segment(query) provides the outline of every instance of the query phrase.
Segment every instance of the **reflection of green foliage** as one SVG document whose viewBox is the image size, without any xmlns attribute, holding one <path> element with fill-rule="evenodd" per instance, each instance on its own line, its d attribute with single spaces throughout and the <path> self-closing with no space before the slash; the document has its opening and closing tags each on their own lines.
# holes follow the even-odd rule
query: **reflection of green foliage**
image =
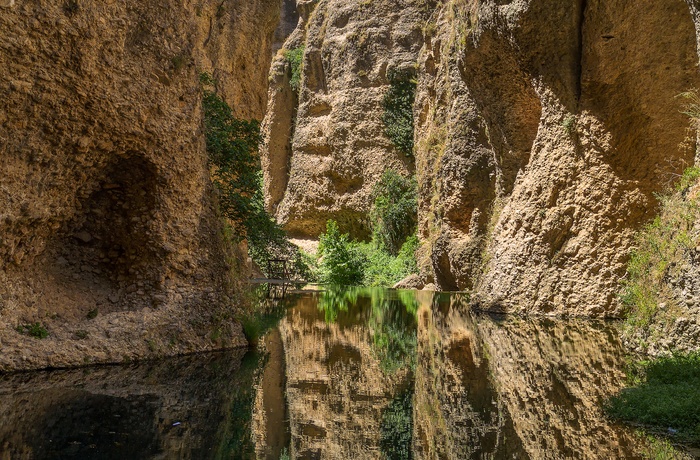
<svg viewBox="0 0 700 460">
<path fill-rule="evenodd" d="M 266 332 L 275 327 L 286 314 L 286 302 L 281 303 L 266 299 L 268 285 L 260 285 L 258 289 L 252 292 L 252 298 L 250 303 L 252 307 L 243 317 L 239 318 L 243 328 L 244 333 L 249 343 L 256 344 L 259 338 L 263 336 Z"/>
<path fill-rule="evenodd" d="M 677 430 L 679 438 L 700 443 L 700 360 L 700 352 L 688 354 L 661 358 L 653 361 L 637 363 L 629 373 L 628 380 L 633 386 L 623 390 L 609 401 L 607 408 L 611 415 L 622 420 L 644 425 L 663 430 L 669 427 Z"/>
<path fill-rule="evenodd" d="M 408 460 L 412 459 L 413 406 L 413 385 L 395 397 L 384 411 L 382 415 L 380 448 L 385 457 L 390 460 Z"/>
<path fill-rule="evenodd" d="M 235 377 L 241 384 L 232 387 L 231 402 L 228 407 L 226 427 L 222 437 L 222 441 L 213 457 L 218 460 L 231 459 L 242 459 L 255 458 L 255 446 L 252 437 L 252 427 L 251 423 L 256 389 L 255 381 L 258 377 L 259 370 L 265 363 L 265 356 L 258 353 L 250 353 L 245 356 Z"/>
<path fill-rule="evenodd" d="M 319 303 L 319 309 L 323 311 L 327 322 L 341 322 L 346 318 L 352 319 L 363 316 L 372 332 L 373 350 L 379 361 L 383 371 L 391 373 L 403 368 L 413 368 L 415 364 L 416 334 L 416 314 L 418 302 L 413 291 L 395 291 L 379 288 L 355 287 L 342 288 L 331 287 L 322 293 Z M 364 309 L 368 315 L 357 315 Z"/>
</svg>

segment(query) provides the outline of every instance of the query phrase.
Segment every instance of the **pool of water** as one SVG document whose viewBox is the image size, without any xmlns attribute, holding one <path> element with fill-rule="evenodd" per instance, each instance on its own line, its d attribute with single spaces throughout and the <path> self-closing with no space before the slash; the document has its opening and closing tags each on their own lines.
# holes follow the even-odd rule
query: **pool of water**
<svg viewBox="0 0 700 460">
<path fill-rule="evenodd" d="M 147 363 L 0 376 L 0 459 L 227 459 L 231 458 L 388 459 L 642 458 L 648 446 L 633 430 L 611 422 L 603 415 L 602 404 L 623 383 L 624 356 L 614 327 L 603 322 L 497 317 L 470 312 L 464 295 L 346 287 L 318 292 L 286 292 L 283 299 L 266 301 L 279 308 L 256 350 L 209 354 Z"/>
</svg>

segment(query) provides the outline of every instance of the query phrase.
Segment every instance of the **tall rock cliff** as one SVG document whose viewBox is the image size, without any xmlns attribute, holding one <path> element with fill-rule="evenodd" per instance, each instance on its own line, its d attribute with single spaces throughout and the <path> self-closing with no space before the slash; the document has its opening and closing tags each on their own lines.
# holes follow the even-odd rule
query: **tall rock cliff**
<svg viewBox="0 0 700 460">
<path fill-rule="evenodd" d="M 421 54 L 419 94 L 416 109 L 417 168 L 421 194 L 420 234 L 427 243 L 423 250 L 423 268 L 442 289 L 474 289 L 479 305 L 496 310 L 588 315 L 615 315 L 621 313 L 616 295 L 626 265 L 633 232 L 656 212 L 655 192 L 659 192 L 671 178 L 693 162 L 694 150 L 678 148 L 686 138 L 688 123 L 675 96 L 699 84 L 695 6 L 679 0 L 630 2 L 606 1 L 552 1 L 534 0 L 514 2 L 450 0 L 442 2 L 426 27 L 426 44 Z"/>
<path fill-rule="evenodd" d="M 324 230 L 327 219 L 337 220 L 342 230 L 361 236 L 367 235 L 366 216 L 369 210 L 371 188 L 385 170 L 390 168 L 407 175 L 413 172 L 413 158 L 398 151 L 385 134 L 382 119 L 384 96 L 389 87 L 387 72 L 414 69 L 422 42 L 421 28 L 429 12 L 429 2 L 415 1 L 298 0 L 299 24 L 274 60 L 271 68 L 268 110 L 263 128 L 265 139 L 262 154 L 268 208 L 291 235 L 298 237 L 316 237 Z M 303 48 L 302 79 L 297 92 L 290 85 L 290 71 L 286 52 Z"/>
<path fill-rule="evenodd" d="M 416 173 L 419 183 L 419 235 L 424 243 L 419 255 L 424 279 L 444 290 L 473 290 L 480 306 L 496 310 L 603 316 L 619 315 L 618 282 L 624 275 L 633 233 L 658 209 L 654 194 L 694 160 L 694 148 L 678 147 L 691 135 L 677 95 L 700 84 L 698 69 L 698 7 L 694 1 L 670 0 L 637 2 L 580 0 L 559 1 L 545 0 L 501 1 L 490 0 L 388 1 L 299 0 L 299 25 L 284 46 L 287 51 L 304 47 L 302 80 L 297 94 L 289 84 L 290 69 L 283 49 L 272 63 L 263 155 L 268 207 L 294 236 L 316 237 L 332 217 L 355 236 L 364 237 L 372 184 L 389 167 L 403 174 Z M 415 68 L 418 84 L 415 107 L 415 157 L 400 154 L 385 135 L 381 116 L 391 70 Z"/>
<path fill-rule="evenodd" d="M 279 0 L 234 1 L 99 2 L 20 0 L 0 9 L 0 97 L 3 101 L 0 123 L 0 369 L 74 365 L 184 352 L 245 343 L 239 326 L 220 322 L 230 301 L 228 250 L 223 244 L 221 224 L 215 210 L 204 143 L 198 72 L 209 71 L 219 80 L 219 90 L 240 117 L 261 117 L 266 104 L 266 78 L 281 4 Z M 19 333 L 14 328 L 38 323 L 47 328 L 50 336 L 42 341 Z"/>
</svg>

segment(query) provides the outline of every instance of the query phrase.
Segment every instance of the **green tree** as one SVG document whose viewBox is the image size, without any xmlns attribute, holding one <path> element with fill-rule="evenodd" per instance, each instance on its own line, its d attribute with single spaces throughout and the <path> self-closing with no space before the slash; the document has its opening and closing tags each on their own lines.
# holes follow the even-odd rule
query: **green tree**
<svg viewBox="0 0 700 460">
<path fill-rule="evenodd" d="M 320 236 L 319 249 L 319 254 L 321 258 L 319 265 L 319 278 L 322 283 L 345 285 L 356 285 L 362 283 L 366 259 L 362 252 L 358 249 L 357 245 L 350 242 L 349 235 L 341 233 L 336 222 L 330 219 L 327 223 L 326 232 Z"/>
<path fill-rule="evenodd" d="M 382 119 L 385 126 L 385 133 L 397 148 L 397 149 L 409 157 L 413 154 L 413 136 L 414 126 L 413 107 L 415 99 L 416 86 L 417 86 L 413 73 L 409 70 L 405 70 L 399 71 L 395 70 L 388 73 L 390 87 L 384 98 L 383 104 L 384 108 Z"/>
<path fill-rule="evenodd" d="M 214 91 L 215 83 L 209 74 L 203 74 L 199 77 L 203 87 L 203 105 L 207 152 L 213 166 L 212 175 L 215 186 L 219 192 L 219 204 L 221 212 L 230 222 L 236 235 L 241 238 L 247 238 L 251 257 L 261 268 L 265 268 L 267 260 L 273 257 L 285 257 L 293 260 L 293 266 L 299 276 L 303 277 L 309 274 L 308 266 L 303 262 L 300 251 L 289 242 L 284 231 L 267 212 L 265 208 L 262 187 L 262 174 L 258 148 L 261 139 L 259 122 L 255 120 L 246 121 L 235 118 L 231 107 Z"/>
</svg>

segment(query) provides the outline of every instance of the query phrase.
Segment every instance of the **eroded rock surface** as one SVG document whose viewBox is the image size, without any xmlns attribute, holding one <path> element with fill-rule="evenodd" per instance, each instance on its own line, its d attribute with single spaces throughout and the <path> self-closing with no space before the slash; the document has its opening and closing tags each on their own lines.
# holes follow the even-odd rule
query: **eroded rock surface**
<svg viewBox="0 0 700 460">
<path fill-rule="evenodd" d="M 675 96 L 698 85 L 695 19 L 686 3 L 679 0 L 650 1 L 633 5 L 626 2 L 574 1 L 473 2 L 454 0 L 443 2 L 430 20 L 420 63 L 420 81 L 417 108 L 417 168 L 420 190 L 420 234 L 427 243 L 421 256 L 425 274 L 443 289 L 476 289 L 478 305 L 494 310 L 602 316 L 619 314 L 618 281 L 624 275 L 632 233 L 655 212 L 654 194 L 693 161 L 694 151 L 678 148 L 687 136 L 688 123 Z"/>
<path fill-rule="evenodd" d="M 384 96 L 389 87 L 388 71 L 414 68 L 422 42 L 422 26 L 429 10 L 429 2 L 376 0 L 371 1 L 339 0 L 301 1 L 296 3 L 301 16 L 299 24 L 273 62 L 271 70 L 268 110 L 263 128 L 265 139 L 262 154 L 268 208 L 294 237 L 316 237 L 324 231 L 327 219 L 335 219 L 343 230 L 359 237 L 367 235 L 366 217 L 369 210 L 372 186 L 387 168 L 405 175 L 413 173 L 413 159 L 399 152 L 384 133 L 382 119 Z M 283 52 L 305 46 L 301 87 L 296 94 L 289 85 L 290 69 Z"/>
<path fill-rule="evenodd" d="M 1 13 L 0 74 L 0 203 L 0 369 L 74 365 L 245 344 L 239 325 L 220 324 L 224 306 L 231 303 L 230 270 L 212 195 L 203 136 L 199 71 L 210 71 L 219 81 L 219 89 L 240 117 L 261 117 L 266 103 L 266 77 L 280 5 L 278 0 L 208 2 L 110 2 L 97 4 L 73 1 L 48 3 L 33 0 L 17 2 Z M 17 333 L 15 326 L 36 323 L 46 326 L 50 337 L 40 340 Z"/>
</svg>

